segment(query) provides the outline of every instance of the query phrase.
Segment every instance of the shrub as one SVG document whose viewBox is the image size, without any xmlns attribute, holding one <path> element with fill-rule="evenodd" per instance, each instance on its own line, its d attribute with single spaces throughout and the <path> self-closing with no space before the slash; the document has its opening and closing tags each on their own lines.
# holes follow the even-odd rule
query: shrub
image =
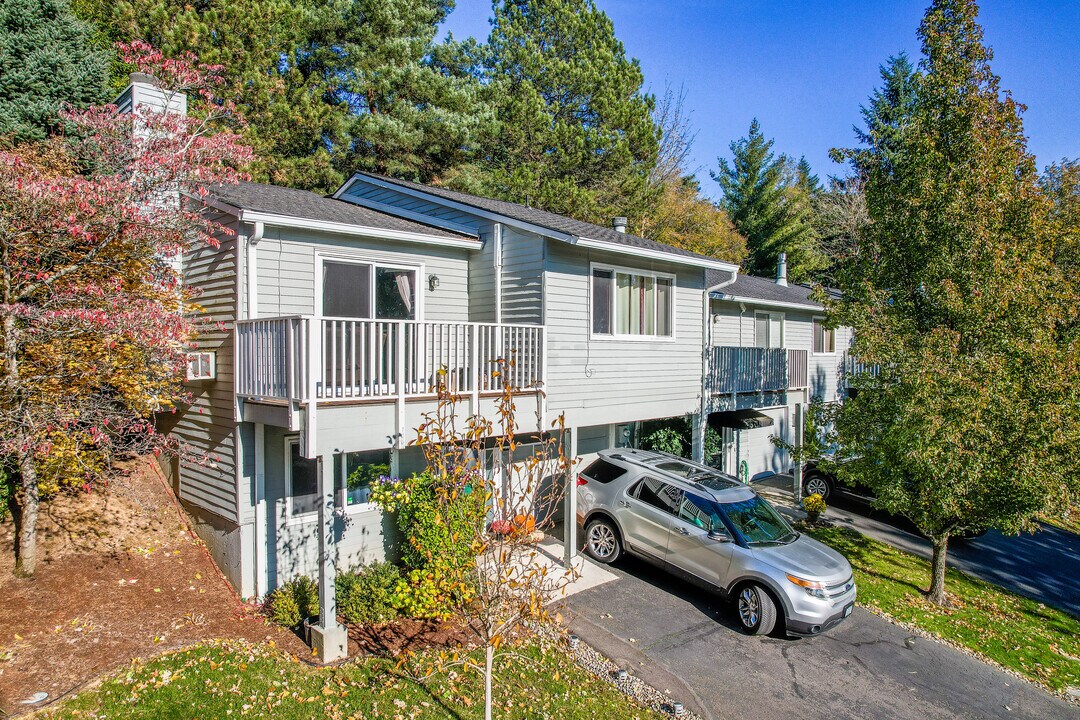
<svg viewBox="0 0 1080 720">
<path fill-rule="evenodd" d="M 804 498 L 802 502 L 804 510 L 808 513 L 814 513 L 821 514 L 825 512 L 827 508 L 825 501 L 819 493 L 815 493 Z"/>
<path fill-rule="evenodd" d="M 336 592 L 338 611 L 350 624 L 371 624 L 390 621 L 399 614 L 395 604 L 395 597 L 401 590 L 404 580 L 397 566 L 388 562 L 374 562 L 355 571 L 338 574 L 336 581 Z"/>
<path fill-rule="evenodd" d="M 475 529 L 483 526 L 487 511 L 486 493 L 473 488 L 483 488 L 483 479 L 466 473 L 459 478 L 442 476 L 427 472 L 406 479 L 382 479 L 372 486 L 371 499 L 383 510 L 391 514 L 403 539 L 402 562 L 408 572 L 407 580 L 395 594 L 395 606 L 410 616 L 424 618 L 442 618 L 450 615 L 454 603 L 469 597 L 472 590 L 472 572 L 479 549 Z"/>
<path fill-rule="evenodd" d="M 270 619 L 274 622 L 284 627 L 294 628 L 307 618 L 317 615 L 319 610 L 318 588 L 315 581 L 304 576 L 300 576 L 282 585 L 271 593 L 268 602 Z"/>
</svg>

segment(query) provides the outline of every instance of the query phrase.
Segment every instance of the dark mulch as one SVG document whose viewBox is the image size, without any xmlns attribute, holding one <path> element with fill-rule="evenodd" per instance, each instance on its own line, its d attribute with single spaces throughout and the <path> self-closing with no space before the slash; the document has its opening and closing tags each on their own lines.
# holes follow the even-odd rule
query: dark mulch
<svg viewBox="0 0 1080 720">
<path fill-rule="evenodd" d="M 475 647 L 481 642 L 477 632 L 462 619 L 453 619 L 444 621 L 401 618 L 396 621 L 366 626 L 348 625 L 349 639 L 349 655 L 388 657 L 398 656 L 403 652 L 417 652 L 430 649 L 453 649 Z"/>
</svg>

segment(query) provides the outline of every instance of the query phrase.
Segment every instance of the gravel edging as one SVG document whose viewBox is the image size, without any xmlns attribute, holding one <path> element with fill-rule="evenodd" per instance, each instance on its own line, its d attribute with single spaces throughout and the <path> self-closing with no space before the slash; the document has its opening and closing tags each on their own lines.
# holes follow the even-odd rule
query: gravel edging
<svg viewBox="0 0 1080 720">
<path fill-rule="evenodd" d="M 684 720 L 704 720 L 686 707 L 677 716 L 675 706 L 676 700 L 628 672 L 624 680 L 619 677 L 621 668 L 614 662 L 583 641 L 578 638 L 575 649 L 573 640 L 577 636 L 568 636 L 563 645 L 578 665 L 600 680 L 613 686 L 633 701 L 662 715 L 670 717 L 678 717 Z"/>
</svg>

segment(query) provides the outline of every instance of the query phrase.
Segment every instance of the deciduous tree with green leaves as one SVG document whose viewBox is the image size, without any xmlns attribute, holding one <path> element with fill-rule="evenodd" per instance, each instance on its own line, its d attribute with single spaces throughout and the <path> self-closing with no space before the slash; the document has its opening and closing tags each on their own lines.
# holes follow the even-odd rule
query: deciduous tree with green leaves
<svg viewBox="0 0 1080 720">
<path fill-rule="evenodd" d="M 795 283 L 811 279 L 814 272 L 824 264 L 816 243 L 811 198 L 818 188 L 818 184 L 805 161 L 795 162 L 784 155 L 776 156 L 772 149 L 774 141 L 765 138 L 756 118 L 751 124 L 748 135 L 731 143 L 732 163 L 721 157 L 718 170 L 710 173 L 720 186 L 724 196 L 718 206 L 725 211 L 737 230 L 746 240 L 748 255 L 745 267 L 747 273 L 766 276 L 774 273 L 780 252 L 787 254 L 789 276 Z"/>
<path fill-rule="evenodd" d="M 848 463 L 838 466 L 841 476 L 862 481 L 875 491 L 877 506 L 908 517 L 934 544 L 929 600 L 946 604 L 945 571 L 949 539 L 964 531 L 992 527 L 1011 534 L 1031 527 L 1035 515 L 1059 507 L 1078 491 L 1078 351 L 1064 332 L 1076 322 L 1079 297 L 1054 255 L 1058 226 L 1052 219 L 1053 206 L 1040 185 L 1033 157 L 1027 152 L 1020 114 L 1024 108 L 1001 90 L 972 0 L 936 0 L 926 13 L 919 30 L 923 53 L 918 72 L 910 77 L 914 94 L 901 105 L 885 91 L 874 96 L 879 116 L 906 117 L 903 123 L 868 124 L 863 148 L 846 153 L 864 186 L 871 221 L 842 275 L 843 297 L 827 303 L 834 322 L 854 328 L 854 356 L 877 370 L 854 377 L 858 393 L 839 410 L 835 427 Z"/>
<path fill-rule="evenodd" d="M 103 100 L 105 95 L 109 55 L 91 44 L 92 29 L 73 15 L 66 0 L 5 0 L 0 6 L 0 139 L 6 136 L 15 142 L 44 139 L 58 122 L 61 109 L 66 104 L 78 109 Z"/>
</svg>

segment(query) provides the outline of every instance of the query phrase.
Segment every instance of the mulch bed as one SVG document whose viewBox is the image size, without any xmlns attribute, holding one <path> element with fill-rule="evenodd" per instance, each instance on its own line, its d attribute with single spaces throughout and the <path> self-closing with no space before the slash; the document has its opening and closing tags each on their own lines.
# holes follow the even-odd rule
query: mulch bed
<svg viewBox="0 0 1080 720">
<path fill-rule="evenodd" d="M 443 621 L 401 618 L 393 622 L 367 626 L 348 626 L 350 658 L 357 655 L 384 657 L 395 657 L 404 652 L 417 652 L 430 649 L 451 649 L 475 647 L 480 644 L 480 637 L 465 621 L 458 619 Z"/>
<path fill-rule="evenodd" d="M 40 521 L 38 572 L 32 580 L 13 577 L 13 526 L 10 520 L 0 525 L 0 717 L 44 706 L 75 692 L 91 680 L 138 657 L 145 657 L 210 638 L 240 638 L 252 641 L 270 641 L 302 658 L 311 653 L 297 637 L 268 623 L 254 608 L 241 602 L 213 564 L 203 544 L 190 531 L 155 467 L 144 459 L 132 463 L 126 476 L 115 480 L 106 491 L 58 498 L 49 504 Z M 48 692 L 48 700 L 31 707 L 20 703 L 38 692 Z"/>
</svg>

